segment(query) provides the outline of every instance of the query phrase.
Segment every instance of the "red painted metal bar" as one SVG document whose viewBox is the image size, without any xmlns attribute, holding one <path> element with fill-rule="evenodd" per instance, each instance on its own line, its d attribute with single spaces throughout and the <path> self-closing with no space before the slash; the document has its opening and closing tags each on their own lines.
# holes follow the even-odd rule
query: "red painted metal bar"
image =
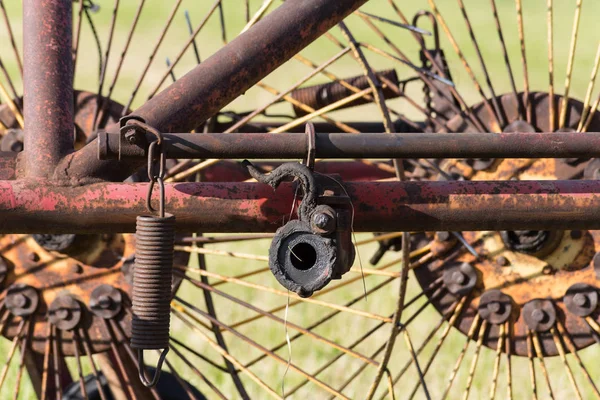
<svg viewBox="0 0 600 400">
<path fill-rule="evenodd" d="M 347 183 L 346 188 L 354 204 L 356 231 L 378 231 L 505 230 L 600 229 L 600 181 L 510 181 L 506 182 L 407 182 Z M 27 181 L 1 181 L 0 186 L 0 233 L 79 233 L 134 232 L 136 216 L 146 213 L 145 202 L 148 184 L 100 184 L 83 187 L 46 187 Z M 284 184 L 275 193 L 270 186 L 252 183 L 209 184 L 203 183 L 167 185 L 167 209 L 177 216 L 178 230 L 213 232 L 272 232 L 281 226 L 282 217 L 288 215 L 294 196 L 292 185 Z"/>
<path fill-rule="evenodd" d="M 368 0 L 333 1 L 329 0 L 304 0 L 300 1 L 287 1 L 246 32 L 237 38 L 134 112 L 162 132 L 185 132 L 194 129 L 311 43 Z M 126 163 L 104 162 L 96 160 L 97 146 L 93 143 L 64 160 L 57 172 L 57 179 L 77 184 L 95 178 L 103 179 L 122 180 L 134 172 L 139 163 Z M 115 133 L 118 127 L 114 126 L 106 129 Z"/>
<path fill-rule="evenodd" d="M 362 133 L 358 134 L 338 133 L 316 133 L 316 158 L 347 159 L 448 158 L 587 158 L 600 157 L 600 133 L 564 133 L 454 133 L 450 134 L 430 133 Z M 296 159 L 305 157 L 307 153 L 307 136 L 302 133 L 271 134 L 267 133 L 215 133 L 211 134 L 164 134 L 166 154 L 168 158 L 195 159 Z M 121 157 L 147 157 L 146 147 L 128 144 L 120 144 L 120 134 L 101 133 L 98 140 L 99 156 L 103 158 L 118 158 L 121 151 Z"/>
<path fill-rule="evenodd" d="M 25 158 L 25 171 L 28 177 L 45 178 L 51 176 L 58 162 L 73 150 L 74 134 L 73 111 L 73 73 L 71 49 L 72 43 L 72 2 L 63 0 L 23 0 L 24 24 L 24 106 L 25 134 L 24 138 Z"/>
</svg>

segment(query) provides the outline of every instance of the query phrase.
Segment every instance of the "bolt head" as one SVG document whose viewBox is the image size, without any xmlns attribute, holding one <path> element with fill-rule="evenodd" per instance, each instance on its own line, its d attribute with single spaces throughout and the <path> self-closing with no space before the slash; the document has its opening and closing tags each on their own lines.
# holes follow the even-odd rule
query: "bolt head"
<svg viewBox="0 0 600 400">
<path fill-rule="evenodd" d="M 130 144 L 135 145 L 137 142 L 137 135 L 134 133 L 136 132 L 134 132 L 126 134 L 126 139 Z"/>
<path fill-rule="evenodd" d="M 17 293 L 12 296 L 12 302 L 14 306 L 19 308 L 23 308 L 27 307 L 28 301 L 27 297 L 23 294 L 21 293 Z"/>
<path fill-rule="evenodd" d="M 73 264 L 71 267 L 71 272 L 77 274 L 79 274 L 83 272 L 83 267 L 79 264 Z"/>
<path fill-rule="evenodd" d="M 581 239 L 583 236 L 583 235 L 582 231 L 578 230 L 574 230 L 570 232 L 570 237 L 575 240 Z"/>
<path fill-rule="evenodd" d="M 58 318 L 62 320 L 67 320 L 70 316 L 70 312 L 68 309 L 64 308 L 63 308 L 56 311 L 55 314 L 57 317 Z"/>
<path fill-rule="evenodd" d="M 459 271 L 456 271 L 452 273 L 452 281 L 456 283 L 457 284 L 462 285 L 466 283 L 467 279 L 467 277 L 463 272 Z"/>
<path fill-rule="evenodd" d="M 330 208 L 325 206 L 325 207 L 319 206 L 323 208 L 317 209 L 311 218 L 311 227 L 315 233 L 324 234 L 328 234 L 333 232 L 336 228 L 336 220 L 334 216 L 334 211 Z"/>
<path fill-rule="evenodd" d="M 541 309 L 537 309 L 533 311 L 531 315 L 534 320 L 539 323 L 543 322 L 546 318 L 547 316 L 545 311 Z"/>
<path fill-rule="evenodd" d="M 491 313 L 496 314 L 500 312 L 502 308 L 502 304 L 500 302 L 494 301 L 495 302 L 490 302 L 487 306 L 488 309 Z"/>
<path fill-rule="evenodd" d="M 441 242 L 446 242 L 450 240 L 451 239 L 451 235 L 450 232 L 444 231 L 439 231 L 441 232 L 436 232 L 436 239 Z"/>
<path fill-rule="evenodd" d="M 328 215 L 321 213 L 317 214 L 312 218 L 316 226 L 321 229 L 326 229 L 331 219 Z"/>
<path fill-rule="evenodd" d="M 104 310 L 110 309 L 113 303 L 113 300 L 107 295 L 103 295 L 98 298 L 98 307 Z"/>
<path fill-rule="evenodd" d="M 580 307 L 585 307 L 588 303 L 588 298 L 585 294 L 581 293 L 579 293 L 574 295 L 573 300 L 574 304 L 575 304 Z"/>
<path fill-rule="evenodd" d="M 550 266 L 545 266 L 542 271 L 543 274 L 546 275 L 550 275 L 554 273 L 554 269 Z"/>
<path fill-rule="evenodd" d="M 508 259 L 504 256 L 499 256 L 496 260 L 497 264 L 500 266 L 507 266 L 509 263 Z"/>
</svg>

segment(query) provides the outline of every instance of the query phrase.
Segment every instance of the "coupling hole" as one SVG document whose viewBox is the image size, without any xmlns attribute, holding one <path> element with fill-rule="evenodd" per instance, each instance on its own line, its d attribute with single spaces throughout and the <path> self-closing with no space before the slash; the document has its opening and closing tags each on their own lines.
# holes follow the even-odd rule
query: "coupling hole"
<svg viewBox="0 0 600 400">
<path fill-rule="evenodd" d="M 290 259 L 292 264 L 296 269 L 305 271 L 310 269 L 316 264 L 317 258 L 317 253 L 314 247 L 308 243 L 304 242 L 301 242 L 294 245 L 290 250 Z"/>
</svg>

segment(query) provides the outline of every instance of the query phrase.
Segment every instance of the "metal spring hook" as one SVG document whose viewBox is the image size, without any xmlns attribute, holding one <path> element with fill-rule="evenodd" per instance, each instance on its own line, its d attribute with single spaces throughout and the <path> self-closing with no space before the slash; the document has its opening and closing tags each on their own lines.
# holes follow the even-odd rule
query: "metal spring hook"
<svg viewBox="0 0 600 400">
<path fill-rule="evenodd" d="M 138 350 L 138 363 L 140 380 L 146 387 L 152 387 L 156 385 L 159 379 L 162 365 L 169 350 L 170 330 L 170 311 L 175 225 L 175 216 L 165 213 L 165 187 L 164 183 L 165 167 L 165 156 L 162 145 L 162 136 L 154 130 L 147 131 L 156 135 L 157 139 L 151 143 L 148 152 L 148 174 L 150 181 L 146 205 L 151 215 L 138 216 L 136 227 L 136 254 L 132 300 L 133 310 L 131 347 Z M 159 358 L 157 368 L 153 378 L 149 382 L 145 375 L 144 356 L 144 350 L 163 350 Z M 154 215 L 157 211 L 152 207 L 151 202 L 154 187 L 158 182 L 160 193 L 158 216 Z M 155 160 L 159 161 L 159 166 L 155 169 Z"/>
</svg>

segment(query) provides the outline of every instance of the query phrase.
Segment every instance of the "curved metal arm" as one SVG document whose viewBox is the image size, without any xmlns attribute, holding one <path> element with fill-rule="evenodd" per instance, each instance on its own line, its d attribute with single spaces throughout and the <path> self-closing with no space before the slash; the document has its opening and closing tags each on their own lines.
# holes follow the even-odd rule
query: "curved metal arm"
<svg viewBox="0 0 600 400">
<path fill-rule="evenodd" d="M 317 189 L 315 180 L 311 170 L 305 165 L 298 163 L 286 163 L 277 168 L 267 175 L 262 173 L 247 160 L 244 160 L 242 164 L 247 167 L 250 174 L 256 180 L 261 183 L 267 184 L 275 189 L 288 177 L 294 177 L 298 179 L 304 195 L 304 197 L 299 208 L 299 214 L 300 220 L 306 221 L 310 221 L 310 215 L 317 205 Z"/>
</svg>

